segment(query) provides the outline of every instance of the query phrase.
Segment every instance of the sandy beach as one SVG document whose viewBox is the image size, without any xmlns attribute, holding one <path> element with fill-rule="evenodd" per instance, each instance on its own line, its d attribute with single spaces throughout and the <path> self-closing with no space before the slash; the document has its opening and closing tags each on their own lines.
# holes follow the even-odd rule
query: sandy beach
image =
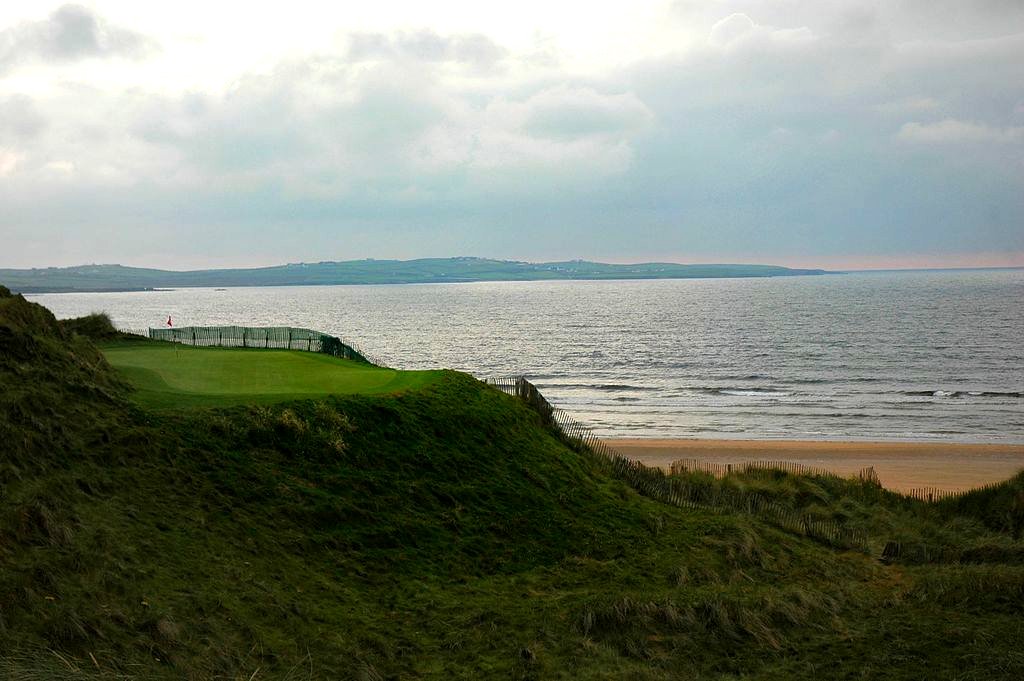
<svg viewBox="0 0 1024 681">
<path fill-rule="evenodd" d="M 647 465 L 667 468 L 676 459 L 693 459 L 721 463 L 736 463 L 752 460 L 782 460 L 812 466 L 825 467 L 841 475 L 852 475 L 869 466 L 874 467 L 882 484 L 887 488 L 898 490 L 927 487 L 949 490 L 967 489 L 1005 480 L 1024 468 L 1024 444 L 967 444 L 924 442 L 799 441 L 789 440 L 637 439 L 609 439 L 608 443 L 622 453 Z"/>
</svg>

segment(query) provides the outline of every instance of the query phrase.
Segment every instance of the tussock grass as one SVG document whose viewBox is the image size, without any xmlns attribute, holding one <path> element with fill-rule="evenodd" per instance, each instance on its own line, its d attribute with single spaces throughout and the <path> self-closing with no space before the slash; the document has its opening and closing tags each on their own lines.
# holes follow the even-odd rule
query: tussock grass
<svg viewBox="0 0 1024 681">
<path fill-rule="evenodd" d="M 982 489 L 969 492 L 959 497 L 942 501 L 939 505 L 948 517 L 969 517 L 977 519 L 990 529 L 1010 534 L 1014 539 L 1022 539 L 1024 534 L 1024 470 L 1011 479 L 997 485 L 992 485 Z"/>
<path fill-rule="evenodd" d="M 1024 543 L 1015 537 L 1009 524 L 997 521 L 1016 512 L 1011 492 L 1018 483 L 1020 475 L 1001 486 L 988 489 L 972 502 L 970 495 L 933 504 L 886 490 L 869 479 L 844 479 L 831 475 L 795 475 L 785 471 L 755 470 L 715 477 L 702 472 L 679 471 L 673 477 L 690 485 L 716 490 L 755 494 L 804 516 L 838 523 L 842 526 L 863 533 L 872 539 L 869 549 L 880 556 L 885 542 L 894 542 L 900 546 L 899 554 L 891 559 L 904 564 L 939 563 L 992 563 L 1021 564 L 1024 559 Z M 993 509 L 984 513 L 975 511 L 981 507 Z M 1001 516 L 995 509 L 1005 504 Z M 970 510 L 960 513 L 956 510 L 965 506 Z"/>
<path fill-rule="evenodd" d="M 840 607 L 835 599 L 816 592 L 800 589 L 765 589 L 756 594 L 740 594 L 719 588 L 697 590 L 683 594 L 680 598 L 657 601 L 635 600 L 627 596 L 611 600 L 599 600 L 584 607 L 578 616 L 577 628 L 585 636 L 600 640 L 616 642 L 627 655 L 651 658 L 655 654 L 642 642 L 676 634 L 703 640 L 705 644 L 746 643 L 762 649 L 777 651 L 787 645 L 786 631 L 799 630 L 815 624 L 819 628 L 825 627 Z"/>
<path fill-rule="evenodd" d="M 1017 615 L 1024 614 L 1024 567 L 1003 565 L 942 565 L 927 570 L 915 569 L 913 584 L 907 588 L 905 597 L 925 603 L 938 604 L 964 611 L 989 612 L 1004 612 Z"/>
<path fill-rule="evenodd" d="M 122 335 L 114 326 L 108 314 L 101 312 L 97 312 L 83 317 L 62 320 L 58 321 L 60 325 L 68 334 L 78 334 L 86 337 L 94 341 L 109 341 L 122 339 Z"/>
</svg>

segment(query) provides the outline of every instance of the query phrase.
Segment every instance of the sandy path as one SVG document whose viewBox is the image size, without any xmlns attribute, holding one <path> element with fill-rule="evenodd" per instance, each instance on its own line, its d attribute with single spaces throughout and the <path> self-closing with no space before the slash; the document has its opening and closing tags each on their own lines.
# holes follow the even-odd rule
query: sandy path
<svg viewBox="0 0 1024 681">
<path fill-rule="evenodd" d="M 780 460 L 827 468 L 841 475 L 852 475 L 869 466 L 874 467 L 882 484 L 890 489 L 901 490 L 922 487 L 955 490 L 975 487 L 1007 479 L 1024 468 L 1024 444 L 969 444 L 910 442 L 852 442 L 761 440 L 643 439 L 609 439 L 608 443 L 625 455 L 649 465 L 667 468 L 676 459 L 693 459 L 721 463 L 737 463 L 750 460 Z"/>
</svg>

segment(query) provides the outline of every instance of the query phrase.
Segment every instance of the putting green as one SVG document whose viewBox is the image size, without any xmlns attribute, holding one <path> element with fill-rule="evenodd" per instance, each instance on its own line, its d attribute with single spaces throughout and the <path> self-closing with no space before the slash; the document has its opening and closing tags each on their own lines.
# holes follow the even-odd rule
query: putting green
<svg viewBox="0 0 1024 681">
<path fill-rule="evenodd" d="M 400 371 L 375 367 L 322 354 L 298 351 L 194 347 L 153 342 L 112 345 L 102 348 L 107 360 L 136 387 L 135 399 L 145 406 L 161 409 L 200 406 L 224 406 L 249 403 L 264 403 L 336 394 L 364 393 L 369 394 L 390 393 L 423 387 L 440 376 L 441 371 Z"/>
</svg>

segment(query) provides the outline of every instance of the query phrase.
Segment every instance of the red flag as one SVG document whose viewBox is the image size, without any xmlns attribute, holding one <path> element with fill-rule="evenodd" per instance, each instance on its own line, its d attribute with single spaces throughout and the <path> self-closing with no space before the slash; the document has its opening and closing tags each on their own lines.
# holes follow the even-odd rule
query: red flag
<svg viewBox="0 0 1024 681">
<path fill-rule="evenodd" d="M 172 321 L 171 316 L 168 316 L 168 318 L 166 324 L 168 327 L 172 327 Z"/>
</svg>

